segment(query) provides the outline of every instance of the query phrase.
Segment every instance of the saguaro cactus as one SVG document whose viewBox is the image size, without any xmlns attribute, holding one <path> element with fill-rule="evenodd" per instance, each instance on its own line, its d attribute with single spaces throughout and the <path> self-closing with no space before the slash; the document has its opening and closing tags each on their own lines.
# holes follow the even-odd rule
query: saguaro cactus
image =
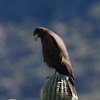
<svg viewBox="0 0 100 100">
<path fill-rule="evenodd" d="M 57 76 L 54 76 L 47 78 L 46 82 L 41 91 L 41 100 L 78 100 L 77 94 L 76 96 L 74 95 L 73 94 L 69 86 L 68 82 L 68 78 L 67 78 L 63 76 L 59 76 L 61 75 Z"/>
</svg>

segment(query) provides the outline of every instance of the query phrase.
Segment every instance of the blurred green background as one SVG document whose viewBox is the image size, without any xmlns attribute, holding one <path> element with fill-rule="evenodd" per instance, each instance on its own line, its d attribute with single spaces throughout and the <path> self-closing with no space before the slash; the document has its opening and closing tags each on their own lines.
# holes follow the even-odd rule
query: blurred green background
<svg viewBox="0 0 100 100">
<path fill-rule="evenodd" d="M 33 34 L 34 29 L 39 26 L 42 26 L 50 29 L 59 35 L 64 41 L 68 50 L 70 59 L 72 64 L 74 74 L 76 78 L 75 79 L 76 89 L 80 100 L 100 100 L 100 0 L 0 0 L 0 100 L 6 100 L 14 98 L 18 100 L 40 100 L 40 91 L 46 79 L 46 77 L 52 75 L 54 70 L 47 67 L 47 66 L 43 61 L 42 51 L 40 39 L 36 42 L 34 41 Z"/>
</svg>

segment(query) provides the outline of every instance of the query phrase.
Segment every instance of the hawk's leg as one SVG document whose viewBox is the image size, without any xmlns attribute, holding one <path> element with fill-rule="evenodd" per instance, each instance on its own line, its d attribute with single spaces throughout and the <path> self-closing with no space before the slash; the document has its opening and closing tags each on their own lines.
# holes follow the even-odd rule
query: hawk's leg
<svg viewBox="0 0 100 100">
<path fill-rule="evenodd" d="M 55 69 L 53 76 L 55 76 L 56 75 L 56 71 Z"/>
<path fill-rule="evenodd" d="M 52 77 L 56 75 L 56 70 L 55 70 L 53 75 L 51 76 L 49 76 L 45 79 Z"/>
</svg>

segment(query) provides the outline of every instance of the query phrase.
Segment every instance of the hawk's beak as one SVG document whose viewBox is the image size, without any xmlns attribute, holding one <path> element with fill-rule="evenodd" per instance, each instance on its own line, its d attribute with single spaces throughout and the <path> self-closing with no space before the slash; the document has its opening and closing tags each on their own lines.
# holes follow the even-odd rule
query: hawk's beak
<svg viewBox="0 0 100 100">
<path fill-rule="evenodd" d="M 34 37 L 35 42 L 36 41 L 38 37 L 38 34 L 35 34 Z"/>
</svg>

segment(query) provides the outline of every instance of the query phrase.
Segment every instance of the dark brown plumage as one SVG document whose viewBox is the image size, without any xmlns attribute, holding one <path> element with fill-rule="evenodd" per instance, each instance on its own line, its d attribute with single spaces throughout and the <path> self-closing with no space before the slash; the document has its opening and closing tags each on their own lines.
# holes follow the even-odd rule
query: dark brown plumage
<svg viewBox="0 0 100 100">
<path fill-rule="evenodd" d="M 42 49 L 44 60 L 50 68 L 55 68 L 57 72 L 63 75 L 65 75 L 69 77 L 69 80 L 73 86 L 74 84 L 74 76 L 72 72 L 71 62 L 70 64 L 68 53 L 64 43 L 60 37 L 58 35 L 51 31 L 47 29 L 42 27 L 37 27 L 39 28 L 36 28 L 33 35 L 34 35 L 34 36 L 36 40 L 39 36 L 41 39 L 42 45 Z"/>
</svg>

